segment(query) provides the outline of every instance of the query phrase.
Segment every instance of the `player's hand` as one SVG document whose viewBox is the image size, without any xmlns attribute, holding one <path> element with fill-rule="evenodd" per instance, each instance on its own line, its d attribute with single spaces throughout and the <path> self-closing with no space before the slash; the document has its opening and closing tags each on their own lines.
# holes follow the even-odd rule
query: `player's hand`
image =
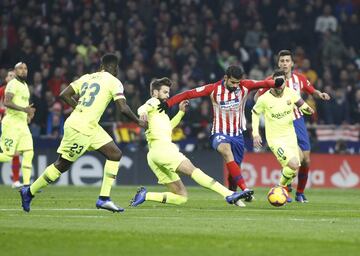
<svg viewBox="0 0 360 256">
<path fill-rule="evenodd" d="M 28 115 L 29 116 L 32 118 L 33 118 L 36 110 L 33 106 L 33 104 L 28 105 L 30 106 L 25 107 L 25 111 Z"/>
<path fill-rule="evenodd" d="M 315 113 L 315 111 L 310 107 L 306 107 L 308 108 L 303 109 L 303 111 L 302 111 L 304 114 L 311 115 Z"/>
<path fill-rule="evenodd" d="M 28 115 L 27 118 L 27 123 L 30 124 L 32 119 L 33 118 Z"/>
<path fill-rule="evenodd" d="M 179 104 L 179 110 L 185 112 L 186 112 L 187 108 L 189 104 L 189 101 L 187 100 L 183 100 L 185 101 L 181 101 Z"/>
<path fill-rule="evenodd" d="M 285 81 L 283 78 L 278 78 L 276 79 L 275 80 L 275 88 L 280 87 L 282 86 Z"/>
<path fill-rule="evenodd" d="M 160 113 L 164 111 L 167 112 L 169 110 L 169 106 L 165 100 L 164 102 L 162 102 L 159 104 L 157 109 L 158 109 Z"/>
<path fill-rule="evenodd" d="M 254 136 L 253 139 L 253 144 L 255 148 L 260 149 L 262 146 L 262 141 L 261 136 L 257 135 L 258 136 Z"/>
<path fill-rule="evenodd" d="M 322 92 L 318 94 L 319 98 L 321 98 L 323 100 L 330 100 L 330 98 L 329 94 L 325 93 L 326 92 Z"/>
<path fill-rule="evenodd" d="M 139 119 L 145 122 L 149 121 L 148 120 L 148 115 L 146 113 L 142 113 L 142 115 L 141 113 Z"/>
<path fill-rule="evenodd" d="M 138 125 L 142 127 L 146 130 L 148 127 L 148 122 L 140 119 L 138 123 Z"/>
</svg>

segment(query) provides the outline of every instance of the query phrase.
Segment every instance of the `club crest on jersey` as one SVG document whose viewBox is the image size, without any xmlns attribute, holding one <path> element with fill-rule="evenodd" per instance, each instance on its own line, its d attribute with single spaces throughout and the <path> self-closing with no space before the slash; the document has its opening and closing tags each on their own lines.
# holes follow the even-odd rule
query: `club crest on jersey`
<svg viewBox="0 0 360 256">
<path fill-rule="evenodd" d="M 287 105 L 291 105 L 291 100 L 287 100 Z"/>
</svg>

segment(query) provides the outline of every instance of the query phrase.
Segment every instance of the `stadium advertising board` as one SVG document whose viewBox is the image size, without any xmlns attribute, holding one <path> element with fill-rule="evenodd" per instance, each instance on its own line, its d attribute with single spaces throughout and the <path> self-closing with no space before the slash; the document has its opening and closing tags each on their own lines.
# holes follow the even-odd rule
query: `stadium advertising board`
<svg viewBox="0 0 360 256">
<path fill-rule="evenodd" d="M 311 163 L 307 187 L 350 188 L 360 188 L 360 156 L 356 155 L 341 155 L 319 154 L 311 154 Z M 249 187 L 266 186 L 266 187 L 274 185 L 278 183 L 281 174 L 280 173 L 281 168 L 279 164 L 271 153 L 246 153 L 242 166 L 243 177 L 245 178 L 246 182 Z M 226 166 L 224 170 L 224 175 L 227 175 Z M 297 178 L 295 178 L 295 183 L 297 182 Z"/>
</svg>

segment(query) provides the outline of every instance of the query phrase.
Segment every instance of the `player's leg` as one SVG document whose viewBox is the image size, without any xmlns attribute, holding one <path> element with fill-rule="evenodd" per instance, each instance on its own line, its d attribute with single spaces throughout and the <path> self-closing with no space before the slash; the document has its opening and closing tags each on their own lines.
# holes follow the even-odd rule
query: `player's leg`
<svg viewBox="0 0 360 256">
<path fill-rule="evenodd" d="M 269 141 L 269 146 L 271 150 L 275 156 L 282 167 L 281 176 L 279 183 L 282 186 L 287 189 L 289 184 L 292 182 L 300 165 L 300 157 L 298 147 L 295 138 L 291 138 L 286 139 L 285 137 L 283 141 L 278 141 L 274 143 Z M 290 195 L 286 202 L 292 202 Z"/>
<path fill-rule="evenodd" d="M 22 206 L 25 211 L 30 212 L 30 203 L 36 192 L 54 182 L 61 176 L 61 174 L 69 170 L 73 162 L 74 162 L 85 152 L 89 145 L 90 141 L 90 137 L 82 134 L 72 129 L 67 127 L 64 132 L 64 136 L 57 151 L 59 155 L 58 159 L 53 164 L 49 165 L 41 175 L 35 181 L 30 187 L 23 187 L 20 192 L 22 199 Z"/>
<path fill-rule="evenodd" d="M 55 163 L 49 165 L 41 175 L 35 181 L 31 186 L 24 186 L 20 191 L 21 196 L 22 200 L 22 206 L 25 212 L 30 212 L 30 204 L 35 194 L 41 189 L 46 187 L 50 184 L 55 182 L 61 175 L 63 173 L 67 171 L 71 167 L 72 162 L 68 160 L 63 158 L 59 154 L 59 156 Z"/>
<path fill-rule="evenodd" d="M 59 155 L 57 160 L 52 164 L 48 166 L 42 174 L 38 178 L 30 187 L 30 191 L 31 195 L 35 195 L 40 189 L 44 188 L 50 184 L 55 182 L 61 175 L 63 173 L 70 169 L 71 166 L 73 162 L 66 159 Z"/>
<path fill-rule="evenodd" d="M 27 150 L 22 152 L 23 159 L 22 160 L 21 166 L 21 170 L 23 178 L 23 185 L 26 186 L 30 186 L 31 173 L 32 167 L 32 160 L 34 155 L 34 151 L 32 150 Z"/>
<path fill-rule="evenodd" d="M 115 205 L 111 200 L 110 195 L 112 186 L 116 179 L 119 168 L 120 160 L 122 156 L 122 153 L 110 136 L 99 125 L 98 131 L 91 139 L 92 143 L 91 144 L 90 149 L 94 149 L 102 154 L 106 159 L 104 167 L 104 171 L 102 184 L 100 192 L 98 199 L 96 203 L 96 208 L 103 209 L 115 212 L 121 212 L 125 210 L 120 207 Z"/>
<path fill-rule="evenodd" d="M 233 151 L 234 149 L 241 159 L 242 161 L 242 157 L 244 150 L 243 140 L 239 140 L 238 142 L 232 142 L 230 137 L 224 135 L 218 134 L 212 135 L 212 147 L 218 151 L 222 156 L 229 172 L 229 173 L 239 187 L 243 190 L 247 188 L 243 177 L 241 172 L 240 163 L 237 163 Z"/>
<path fill-rule="evenodd" d="M 296 119 L 294 122 L 295 131 L 297 136 L 297 141 L 300 148 L 302 152 L 304 157 L 302 161 L 301 160 L 301 165 L 299 169 L 298 178 L 298 182 L 295 200 L 299 202 L 308 202 L 304 194 L 305 188 L 307 183 L 310 164 L 310 153 L 311 147 L 309 138 L 306 126 L 303 118 L 299 118 L 301 119 Z"/>
<path fill-rule="evenodd" d="M 23 180 L 23 184 L 25 187 L 30 185 L 31 174 L 32 168 L 32 161 L 34 156 L 33 145 L 33 141 L 31 133 L 28 127 L 26 126 L 27 127 L 23 127 L 18 131 L 20 136 L 18 140 L 18 145 L 17 143 L 16 151 L 21 153 L 22 155 L 21 169 Z"/>
<path fill-rule="evenodd" d="M 183 204 L 187 202 L 187 192 L 185 187 L 175 170 L 170 168 L 171 164 L 171 158 L 169 162 L 165 155 L 162 150 L 150 148 L 150 150 L 147 156 L 148 165 L 158 179 L 158 183 L 167 186 L 170 192 L 148 192 L 145 187 L 140 187 L 130 203 L 131 206 L 137 206 L 141 204 L 146 201 L 153 201 L 163 203 L 179 205 Z M 173 151 L 176 153 L 175 149 L 170 146 L 170 148 L 165 148 L 168 156 L 171 151 Z M 154 161 L 160 161 L 162 162 L 155 163 Z M 168 145 L 164 145 L 164 147 L 168 147 Z"/>
<path fill-rule="evenodd" d="M 170 191 L 171 192 L 148 192 L 145 187 L 140 187 L 137 192 L 135 196 L 131 201 L 131 206 L 136 206 L 144 202 L 145 201 L 151 201 L 158 202 L 166 204 L 171 204 L 178 205 L 185 204 L 188 200 L 186 188 L 180 178 L 179 180 L 165 184 L 166 186 Z"/>
<path fill-rule="evenodd" d="M 13 156 L 12 163 L 12 180 L 13 182 L 12 187 L 15 188 L 19 188 L 23 185 L 20 182 L 20 176 L 19 178 L 20 168 L 20 162 L 19 155 L 17 154 Z"/>
<path fill-rule="evenodd" d="M 298 182 L 296 194 L 296 201 L 304 203 L 307 203 L 308 201 L 304 193 L 308 178 L 309 169 L 310 163 L 310 151 L 302 151 L 304 157 L 302 161 L 301 160 L 301 165 L 299 169 L 298 178 Z"/>
<path fill-rule="evenodd" d="M 241 192 L 234 192 L 225 187 L 217 181 L 203 172 L 203 171 L 193 165 L 189 159 L 184 159 L 181 163 L 177 168 L 177 172 L 185 174 L 189 176 L 196 182 L 200 185 L 213 191 L 221 195 L 225 198 L 228 203 L 233 204 L 240 200 L 238 199 L 246 198 L 252 195 L 254 191 L 250 190 Z"/>
</svg>

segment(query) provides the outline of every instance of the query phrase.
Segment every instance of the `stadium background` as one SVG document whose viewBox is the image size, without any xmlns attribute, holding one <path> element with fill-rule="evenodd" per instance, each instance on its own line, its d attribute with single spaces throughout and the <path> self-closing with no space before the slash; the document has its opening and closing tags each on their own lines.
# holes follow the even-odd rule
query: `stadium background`
<svg viewBox="0 0 360 256">
<path fill-rule="evenodd" d="M 317 89 L 329 93 L 332 98 L 328 103 L 304 95 L 308 103 L 316 109 L 316 114 L 307 120 L 313 151 L 322 155 L 313 155 L 310 183 L 316 186 L 360 187 L 360 144 L 359 140 L 360 106 L 360 34 L 359 18 L 360 0 L 326 1 L 298 1 L 294 0 L 282 1 L 259 0 L 221 1 L 182 0 L 158 1 L 154 0 L 126 1 L 117 0 L 101 1 L 60 1 L 27 1 L 3 0 L 0 4 L 1 15 L 0 46 L 0 76 L 2 85 L 8 69 L 20 60 L 28 64 L 29 72 L 27 81 L 30 86 L 32 101 L 37 109 L 31 128 L 35 145 L 34 171 L 35 177 L 56 157 L 55 152 L 63 131 L 62 126 L 71 109 L 58 99 L 59 92 L 70 82 L 83 74 L 96 71 L 100 56 L 107 52 L 115 52 L 120 58 L 120 79 L 124 85 L 128 104 L 135 111 L 149 96 L 148 85 L 152 78 L 167 76 L 174 80 L 173 94 L 221 79 L 227 66 L 234 64 L 243 66 L 249 79 L 263 79 L 273 71 L 276 53 L 281 49 L 291 49 L 295 55 L 296 70 L 305 74 Z M 140 184 L 155 183 L 155 178 L 145 163 L 146 145 L 142 131 L 122 117 L 114 105 L 110 105 L 103 117 L 101 123 L 120 145 L 124 152 L 118 184 Z M 211 119 L 211 108 L 207 98 L 191 100 L 191 107 L 180 128 L 175 131 L 173 138 L 188 155 L 214 177 L 222 179 L 223 175 L 221 160 L 214 151 L 209 150 L 208 137 Z M 243 167 L 248 181 L 256 175 L 255 185 L 270 185 L 278 168 L 275 161 L 267 154 L 248 153 Z M 59 184 L 98 184 L 102 174 L 102 159 L 97 154 L 91 154 L 83 159 Z M 4 164 L 1 172 L 0 183 L 10 183 L 10 165 Z M 254 103 L 251 96 L 246 105 L 247 120 L 251 122 L 249 113 Z M 249 152 L 253 151 L 251 139 L 246 131 L 246 145 Z M 263 165 L 259 164 L 260 159 L 269 159 Z M 341 177 L 339 182 L 333 182 L 334 177 Z M 323 172 L 315 176 L 316 171 Z"/>
</svg>

